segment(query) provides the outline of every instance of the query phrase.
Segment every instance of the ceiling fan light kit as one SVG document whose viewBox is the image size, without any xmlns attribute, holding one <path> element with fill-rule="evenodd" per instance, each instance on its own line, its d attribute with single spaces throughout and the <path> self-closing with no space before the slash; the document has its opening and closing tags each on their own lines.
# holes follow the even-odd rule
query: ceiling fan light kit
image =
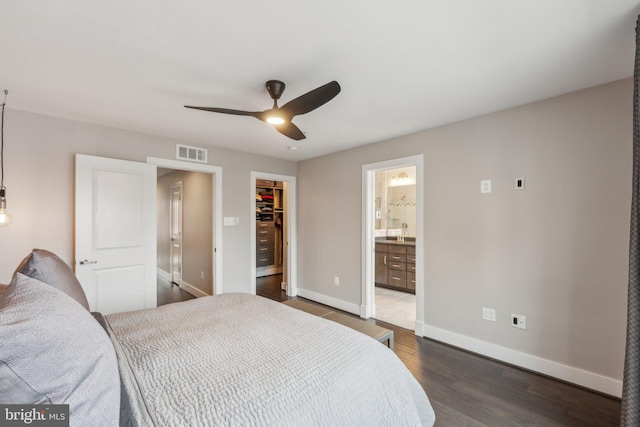
<svg viewBox="0 0 640 427">
<path fill-rule="evenodd" d="M 306 138 L 303 132 L 295 125 L 291 121 L 295 116 L 305 114 L 316 109 L 329 101 L 339 94 L 341 90 L 340 85 L 335 81 L 330 82 L 298 97 L 280 107 L 277 103 L 284 91 L 286 86 L 282 81 L 276 80 L 270 80 L 265 83 L 267 91 L 274 102 L 272 108 L 261 112 L 257 112 L 211 107 L 184 106 L 187 108 L 219 113 L 235 115 L 250 116 L 274 125 L 277 131 L 290 138 L 296 140 L 301 140 Z"/>
</svg>

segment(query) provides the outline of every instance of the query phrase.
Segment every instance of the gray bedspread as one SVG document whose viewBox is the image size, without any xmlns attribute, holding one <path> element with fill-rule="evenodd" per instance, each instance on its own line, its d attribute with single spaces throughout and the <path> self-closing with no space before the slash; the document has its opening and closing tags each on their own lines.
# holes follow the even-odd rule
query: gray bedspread
<svg viewBox="0 0 640 427">
<path fill-rule="evenodd" d="M 389 426 L 432 425 L 436 417 L 422 388 L 395 354 L 384 345 L 362 334 L 334 322 L 314 316 L 261 297 L 243 294 L 224 294 L 150 309 L 107 316 L 108 329 L 118 355 L 124 394 L 122 425 L 154 426 Z"/>
</svg>

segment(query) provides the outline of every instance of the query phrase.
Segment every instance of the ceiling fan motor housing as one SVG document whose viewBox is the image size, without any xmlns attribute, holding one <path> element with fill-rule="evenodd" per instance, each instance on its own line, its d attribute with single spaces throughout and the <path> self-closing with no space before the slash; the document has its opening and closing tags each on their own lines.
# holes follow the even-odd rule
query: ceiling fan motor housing
<svg viewBox="0 0 640 427">
<path fill-rule="evenodd" d="M 285 89 L 285 83 L 281 81 L 277 80 L 270 80 L 266 82 L 266 88 L 272 99 L 276 100 L 280 99 L 280 98 L 283 93 Z"/>
</svg>

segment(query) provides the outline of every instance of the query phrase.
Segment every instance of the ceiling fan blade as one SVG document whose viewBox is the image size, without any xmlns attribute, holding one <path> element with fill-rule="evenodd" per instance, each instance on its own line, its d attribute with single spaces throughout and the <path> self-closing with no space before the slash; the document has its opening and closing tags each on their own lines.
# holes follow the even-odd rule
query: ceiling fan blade
<svg viewBox="0 0 640 427">
<path fill-rule="evenodd" d="M 233 115 L 250 116 L 255 117 L 260 119 L 260 117 L 264 112 L 252 112 L 240 110 L 229 109 L 223 108 L 207 107 L 185 106 L 185 108 L 195 109 L 200 110 L 219 113 L 229 114 Z"/>
<path fill-rule="evenodd" d="M 295 125 L 289 121 L 284 123 L 280 125 L 275 126 L 276 130 L 282 134 L 292 139 L 297 140 L 301 140 L 306 138 L 303 132 Z"/>
<path fill-rule="evenodd" d="M 294 99 L 281 107 L 279 109 L 291 118 L 297 115 L 305 114 L 323 105 L 335 97 L 341 90 L 340 86 L 336 81 L 332 81 L 309 92 Z"/>
</svg>

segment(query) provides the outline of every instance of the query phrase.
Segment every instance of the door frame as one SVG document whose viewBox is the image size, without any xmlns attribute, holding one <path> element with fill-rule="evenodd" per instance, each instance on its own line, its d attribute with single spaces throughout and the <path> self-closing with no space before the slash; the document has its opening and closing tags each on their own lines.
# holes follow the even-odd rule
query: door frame
<svg viewBox="0 0 640 427">
<path fill-rule="evenodd" d="M 223 228 L 222 205 L 222 178 L 223 167 L 206 164 L 199 164 L 177 160 L 152 157 L 147 157 L 147 163 L 153 164 L 159 167 L 198 172 L 211 173 L 213 182 L 212 189 L 213 193 L 212 197 L 213 205 L 212 209 L 213 213 L 213 242 L 212 255 L 213 277 L 213 285 L 212 289 L 214 295 L 223 293 L 222 271 L 223 267 L 222 260 L 222 232 Z"/>
<path fill-rule="evenodd" d="M 183 183 L 181 180 L 175 182 L 170 185 L 170 201 L 171 205 L 170 210 L 170 218 L 169 222 L 170 226 L 170 268 L 169 270 L 171 282 L 177 284 L 180 288 L 184 288 L 182 281 L 183 261 L 182 257 L 183 253 L 182 236 L 183 238 Z M 175 281 L 175 277 L 173 257 L 175 249 L 174 250 L 173 240 L 174 210 L 173 201 L 174 189 L 178 188 L 180 196 L 179 207 L 179 225 L 178 223 L 180 242 L 179 267 L 180 277 L 177 283 Z"/>
<path fill-rule="evenodd" d="M 251 208 L 249 218 L 252 218 L 251 223 L 251 289 L 250 287 L 251 294 L 256 295 L 256 223 L 254 219 L 256 210 L 256 179 L 279 181 L 283 182 L 287 187 L 287 195 L 284 199 L 283 209 L 288 220 L 285 220 L 285 234 L 288 238 L 287 242 L 282 243 L 287 245 L 286 256 L 286 266 L 288 282 L 287 285 L 287 295 L 291 297 L 297 296 L 297 229 L 296 208 L 297 204 L 296 185 L 296 176 L 291 176 L 254 171 L 250 172 L 250 192 Z"/>
<path fill-rule="evenodd" d="M 364 318 L 371 317 L 374 304 L 375 288 L 375 238 L 374 234 L 375 188 L 375 172 L 410 166 L 416 166 L 416 301 L 415 335 L 423 336 L 424 322 L 424 200 L 424 154 L 416 155 L 362 165 L 362 255 L 362 300 L 360 312 L 360 316 Z"/>
</svg>

